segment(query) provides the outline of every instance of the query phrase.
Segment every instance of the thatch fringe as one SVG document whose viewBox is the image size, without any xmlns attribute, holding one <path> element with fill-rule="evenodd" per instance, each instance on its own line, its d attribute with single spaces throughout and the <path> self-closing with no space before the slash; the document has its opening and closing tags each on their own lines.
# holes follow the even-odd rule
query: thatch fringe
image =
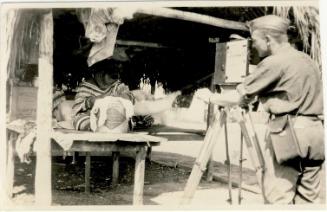
<svg viewBox="0 0 327 212">
<path fill-rule="evenodd" d="M 25 64 L 36 63 L 35 58 L 37 59 L 38 49 L 38 45 L 40 34 L 40 28 L 39 13 L 34 10 L 23 9 L 14 9 L 9 12 L 7 18 L 9 22 L 6 29 L 7 39 L 7 44 L 10 49 L 10 57 L 8 63 L 7 69 L 7 73 L 10 78 L 15 78 L 15 73 Z"/>
<path fill-rule="evenodd" d="M 296 26 L 303 43 L 303 50 L 310 55 L 312 59 L 316 61 L 319 66 L 321 71 L 321 56 L 320 35 L 320 31 L 319 12 L 318 8 L 314 7 L 302 6 L 298 6 L 294 7 L 274 7 L 273 13 L 280 16 L 289 18 L 294 21 L 294 23 Z"/>
</svg>

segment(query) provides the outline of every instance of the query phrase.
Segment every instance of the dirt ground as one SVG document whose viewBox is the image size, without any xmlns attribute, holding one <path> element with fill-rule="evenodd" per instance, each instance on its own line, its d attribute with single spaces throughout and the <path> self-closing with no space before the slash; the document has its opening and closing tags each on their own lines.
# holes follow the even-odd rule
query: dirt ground
<svg viewBox="0 0 327 212">
<path fill-rule="evenodd" d="M 120 160 L 120 172 L 119 185 L 111 187 L 112 163 L 111 157 L 97 156 L 92 157 L 91 184 L 91 194 L 84 193 L 84 165 L 85 157 L 81 156 L 76 158 L 76 163 L 72 164 L 72 157 L 53 157 L 52 170 L 52 175 L 53 206 L 102 205 L 108 206 L 131 206 L 133 201 L 134 159 L 123 154 Z M 190 134 L 170 133 L 156 134 L 170 139 L 153 148 L 150 162 L 146 160 L 144 190 L 144 205 L 148 205 L 174 209 L 178 208 L 183 195 L 183 192 L 196 158 L 202 146 L 204 137 L 200 135 Z M 213 159 L 214 181 L 207 182 L 205 174 L 197 188 L 192 201 L 192 206 L 200 208 L 231 208 L 227 180 L 226 154 L 223 133 L 217 137 L 217 144 L 213 150 Z M 255 173 L 246 150 L 244 150 L 243 177 L 241 194 L 242 198 L 241 206 L 238 203 L 239 190 L 237 186 L 239 179 L 239 164 L 240 132 L 239 127 L 229 123 L 228 127 L 229 137 L 229 148 L 232 165 L 232 180 L 234 186 L 232 190 L 232 206 L 243 207 L 244 206 L 263 205 L 263 199 L 257 182 Z M 21 164 L 16 160 L 14 193 L 13 204 L 19 206 L 32 206 L 34 202 L 34 182 L 35 160 L 30 164 Z M 326 195 L 325 169 L 323 169 L 322 184 L 322 191 L 320 197 L 320 203 L 324 204 Z M 263 125 L 256 125 L 259 141 L 263 141 L 264 132 Z M 260 146 L 264 149 L 264 142 Z"/>
<path fill-rule="evenodd" d="M 52 168 L 53 172 L 52 182 L 53 194 L 53 206 L 78 205 L 132 205 L 133 193 L 134 167 L 135 159 L 128 157 L 121 157 L 120 162 L 120 173 L 119 184 L 115 187 L 111 187 L 111 172 L 112 166 L 111 157 L 92 157 L 91 186 L 91 193 L 88 194 L 84 193 L 84 157 L 80 156 L 73 165 L 71 157 L 62 158 L 58 157 L 53 158 Z M 180 201 L 195 158 L 172 153 L 153 152 L 152 157 L 152 162 L 147 161 L 145 169 L 144 205 L 155 205 L 166 206 L 175 208 Z M 192 204 L 202 207 L 212 206 L 213 207 L 225 206 L 229 207 L 230 204 L 227 184 L 221 181 L 217 181 L 207 182 L 204 176 L 194 196 Z M 34 182 L 35 160 L 30 164 L 26 164 L 16 163 L 14 194 L 13 203 L 16 205 L 32 206 L 34 202 Z M 245 168 L 243 172 L 243 183 L 252 189 L 252 191 L 242 190 L 242 205 L 260 205 L 264 203 L 258 190 L 254 172 Z M 214 161 L 214 168 L 216 173 L 226 180 L 226 165 Z M 233 205 L 237 205 L 238 189 L 234 187 L 232 191 L 233 199 Z M 238 181 L 238 168 L 233 165 L 233 181 Z M 325 190 L 321 194 L 321 201 L 324 202 Z M 179 161 L 178 165 L 175 161 Z"/>
<path fill-rule="evenodd" d="M 111 165 L 112 167 L 111 157 L 92 157 L 91 188 L 91 194 L 84 193 L 84 157 L 78 157 L 76 163 L 72 165 L 70 156 L 63 160 L 60 156 L 53 159 L 53 181 L 53 205 L 132 205 L 134 171 L 134 158 L 122 157 L 120 160 L 120 175 L 119 184 L 115 187 L 111 187 Z M 178 204 L 191 171 L 189 167 L 172 167 L 160 164 L 165 162 L 155 161 L 151 162 L 147 161 L 145 169 L 144 205 L 163 205 Z M 14 196 L 13 200 L 15 205 L 33 205 L 34 201 L 34 180 L 35 160 L 30 164 L 22 164 L 17 162 L 15 172 L 16 172 L 14 190 Z M 227 187 L 226 183 L 212 182 L 206 182 L 204 179 L 199 185 L 198 190 L 213 189 L 213 190 L 222 189 L 226 191 Z M 228 196 L 220 197 L 216 194 L 214 199 L 220 199 L 228 205 Z M 157 160 L 161 156 L 156 155 Z M 178 156 L 169 155 L 173 158 Z M 201 199 L 201 192 L 199 192 L 200 197 Z"/>
<path fill-rule="evenodd" d="M 111 168 L 112 166 L 111 157 L 92 157 L 91 186 L 91 194 L 84 193 L 84 157 L 78 157 L 76 163 L 72 165 L 70 156 L 65 159 L 58 157 L 53 159 L 53 181 L 53 205 L 131 205 L 132 203 L 134 172 L 134 159 L 126 157 L 120 158 L 120 173 L 119 184 L 115 187 L 111 187 Z M 184 185 L 191 171 L 180 168 L 173 168 L 156 163 L 147 161 L 146 164 L 144 198 L 144 204 L 149 205 L 154 205 L 159 204 L 150 199 L 165 192 L 179 191 L 183 190 Z M 14 190 L 15 194 L 14 199 L 15 204 L 33 204 L 34 200 L 33 191 L 35 163 L 34 161 L 30 164 L 26 164 L 16 163 L 16 169 L 15 186 Z"/>
</svg>

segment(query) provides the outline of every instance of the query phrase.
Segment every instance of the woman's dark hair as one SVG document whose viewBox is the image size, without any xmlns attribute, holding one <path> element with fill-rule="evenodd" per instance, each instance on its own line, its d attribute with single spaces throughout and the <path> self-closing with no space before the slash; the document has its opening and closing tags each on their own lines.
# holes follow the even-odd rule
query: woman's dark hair
<svg viewBox="0 0 327 212">
<path fill-rule="evenodd" d="M 93 74 L 98 73 L 109 74 L 112 79 L 119 79 L 119 75 L 120 71 L 119 62 L 114 60 L 106 59 L 96 63 L 89 68 L 90 70 Z"/>
</svg>

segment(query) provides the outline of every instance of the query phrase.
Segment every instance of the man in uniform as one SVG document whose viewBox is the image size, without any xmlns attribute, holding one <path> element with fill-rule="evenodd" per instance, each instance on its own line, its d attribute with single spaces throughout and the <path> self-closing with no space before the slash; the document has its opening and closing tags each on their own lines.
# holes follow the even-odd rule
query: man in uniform
<svg viewBox="0 0 327 212">
<path fill-rule="evenodd" d="M 270 114 L 264 152 L 266 167 L 263 185 L 264 195 L 268 203 L 276 204 L 313 203 L 319 202 L 321 179 L 321 171 L 324 160 L 324 136 L 322 120 L 323 114 L 323 95 L 321 74 L 316 64 L 308 55 L 294 49 L 288 42 L 287 31 L 290 21 L 274 15 L 268 15 L 252 20 L 248 25 L 251 33 L 252 45 L 257 51 L 260 57 L 265 57 L 257 66 L 256 70 L 245 78 L 244 82 L 237 87 L 237 95 L 233 96 L 229 95 L 214 94 L 210 97 L 210 101 L 215 104 L 224 105 L 249 103 L 256 95 L 266 111 Z M 296 144 L 287 149 L 283 137 L 286 133 L 286 124 L 292 124 Z M 277 139 L 271 135 L 279 128 Z M 298 156 L 292 155 L 296 148 Z M 294 137 L 290 136 L 287 142 Z M 281 154 L 284 158 L 279 158 Z M 289 154 L 290 158 L 285 157 Z"/>
</svg>

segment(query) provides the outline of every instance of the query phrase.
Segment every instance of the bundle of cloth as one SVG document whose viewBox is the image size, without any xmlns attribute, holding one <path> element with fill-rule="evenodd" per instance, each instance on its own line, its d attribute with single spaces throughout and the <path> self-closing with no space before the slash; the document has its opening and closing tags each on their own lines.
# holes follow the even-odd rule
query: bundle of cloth
<svg viewBox="0 0 327 212">
<path fill-rule="evenodd" d="M 119 28 L 119 26 L 123 23 L 125 19 L 131 19 L 134 14 L 136 9 L 129 7 L 122 7 L 118 8 L 89 8 L 77 9 L 77 14 L 81 22 L 83 23 L 85 31 L 85 36 L 90 39 L 93 44 L 88 57 L 87 62 L 89 67 L 102 60 L 108 58 L 112 57 L 115 49 L 116 40 Z"/>
</svg>

